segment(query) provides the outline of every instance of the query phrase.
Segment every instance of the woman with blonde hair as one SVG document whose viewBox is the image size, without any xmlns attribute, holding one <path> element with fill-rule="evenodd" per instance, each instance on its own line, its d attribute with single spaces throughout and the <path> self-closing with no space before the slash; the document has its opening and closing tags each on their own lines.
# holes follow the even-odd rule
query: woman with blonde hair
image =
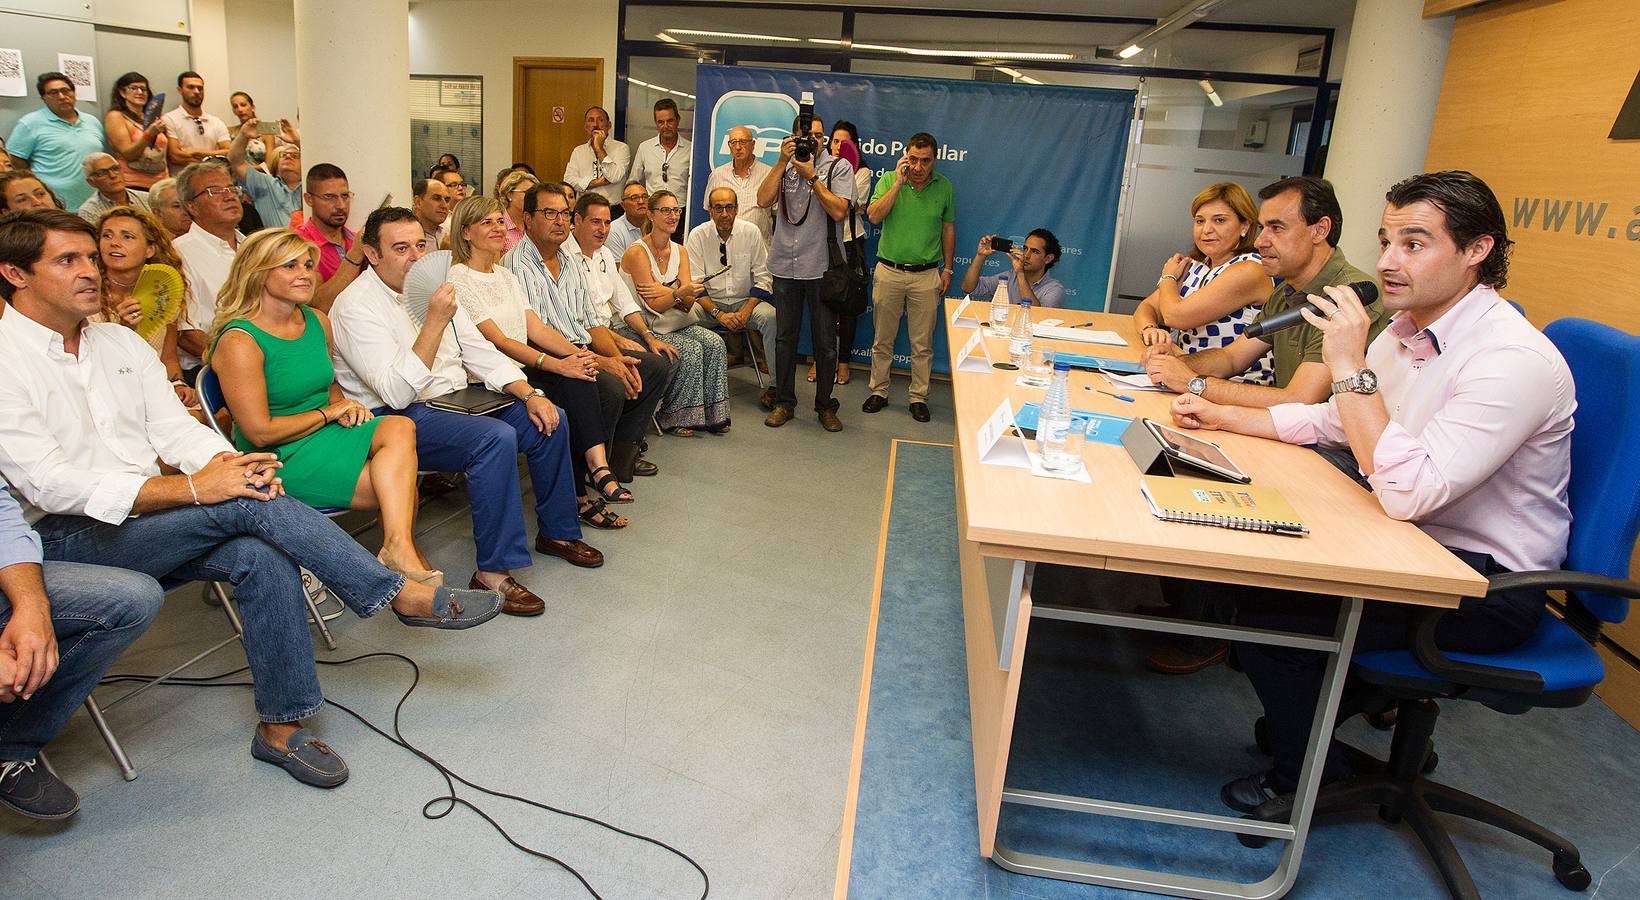
<svg viewBox="0 0 1640 900">
<path fill-rule="evenodd" d="M 417 457 L 414 422 L 401 416 L 376 417 L 358 402 L 344 398 L 335 382 L 329 318 L 309 307 L 317 282 L 318 247 L 290 229 L 266 229 L 242 242 L 219 294 L 205 362 L 215 370 L 234 421 L 233 440 L 240 451 L 277 453 L 282 463 L 281 476 L 287 493 L 311 506 L 378 510 L 385 541 L 377 558 L 389 569 L 435 588 L 443 583 L 443 573 L 432 569 L 415 544 L 412 535 L 417 505 Z"/>
<path fill-rule="evenodd" d="M 539 180 L 536 176 L 522 169 L 514 169 L 503 177 L 497 186 L 495 198 L 503 207 L 504 213 L 505 243 L 502 253 L 508 251 L 526 235 L 522 224 L 524 220 L 524 197 Z"/>
<path fill-rule="evenodd" d="M 671 191 L 662 190 L 650 195 L 647 202 L 649 215 L 641 237 L 625 250 L 620 263 L 621 276 L 632 296 L 640 301 L 640 312 L 654 335 L 679 350 L 677 367 L 657 417 L 662 429 L 679 436 L 692 436 L 697 427 L 714 434 L 728 433 L 730 426 L 725 343 L 717 333 L 694 323 L 691 310 L 702 290 L 702 284 L 692 281 L 687 254 L 671 240 L 681 220 L 681 203 Z M 629 329 L 623 329 L 629 339 L 638 339 Z"/>
<path fill-rule="evenodd" d="M 1146 346 L 1175 341 L 1187 353 L 1229 346 L 1255 318 L 1272 289 L 1272 279 L 1265 274 L 1254 246 L 1257 234 L 1257 208 L 1252 198 L 1240 184 L 1227 182 L 1211 185 L 1199 193 L 1192 202 L 1193 244 L 1189 255 L 1175 253 L 1162 268 L 1156 290 L 1135 309 L 1134 320 Z M 1235 381 L 1259 384 L 1271 384 L 1274 372 L 1272 356 L 1268 354 Z"/>
<path fill-rule="evenodd" d="M 192 410 L 198 409 L 197 400 L 182 371 L 177 352 L 177 333 L 182 326 L 194 328 L 187 316 L 187 284 L 184 267 L 164 227 L 149 211 L 130 206 L 115 206 L 103 214 L 98 222 L 98 267 L 101 272 L 102 312 L 91 317 L 92 321 L 117 323 L 137 331 L 155 349 L 181 401 Z M 156 308 L 163 299 L 169 301 L 170 309 L 160 320 L 144 322 L 143 305 Z M 180 285 L 180 294 L 173 298 L 161 298 L 158 293 L 175 288 L 167 285 Z M 140 283 L 144 272 L 158 269 L 163 277 Z"/>
</svg>

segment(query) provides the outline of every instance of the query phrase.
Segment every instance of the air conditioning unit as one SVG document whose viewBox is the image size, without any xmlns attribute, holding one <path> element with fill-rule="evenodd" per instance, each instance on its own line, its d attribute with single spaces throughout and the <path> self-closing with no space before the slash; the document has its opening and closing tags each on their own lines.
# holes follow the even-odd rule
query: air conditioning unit
<svg viewBox="0 0 1640 900">
<path fill-rule="evenodd" d="M 1243 146 L 1249 148 L 1262 148 L 1266 143 L 1269 123 L 1265 118 L 1252 121 L 1243 132 Z"/>
</svg>

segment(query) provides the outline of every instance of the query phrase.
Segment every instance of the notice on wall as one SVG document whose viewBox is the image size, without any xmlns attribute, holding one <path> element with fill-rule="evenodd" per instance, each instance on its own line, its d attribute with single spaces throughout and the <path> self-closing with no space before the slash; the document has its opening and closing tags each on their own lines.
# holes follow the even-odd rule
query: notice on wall
<svg viewBox="0 0 1640 900">
<path fill-rule="evenodd" d="M 95 65 L 93 57 L 59 53 L 57 57 L 58 61 L 58 70 L 67 76 L 75 86 L 77 100 L 83 102 L 97 102 L 95 83 Z"/>
<path fill-rule="evenodd" d="M 22 53 L 19 49 L 0 48 L 0 97 L 27 97 L 26 75 L 24 69 Z"/>
</svg>

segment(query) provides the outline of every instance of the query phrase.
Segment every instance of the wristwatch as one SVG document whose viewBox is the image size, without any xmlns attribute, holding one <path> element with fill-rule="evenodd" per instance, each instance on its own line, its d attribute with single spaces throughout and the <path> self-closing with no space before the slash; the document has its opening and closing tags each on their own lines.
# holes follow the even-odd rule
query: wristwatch
<svg viewBox="0 0 1640 900">
<path fill-rule="evenodd" d="M 1331 386 L 1331 393 L 1335 395 L 1346 392 L 1351 392 L 1363 394 L 1373 394 L 1378 390 L 1379 384 L 1377 374 L 1368 368 L 1362 368 L 1348 378 L 1333 382 Z"/>
<path fill-rule="evenodd" d="M 535 388 L 528 393 L 524 399 L 525 402 L 532 398 L 539 397 L 544 398 L 548 395 L 540 388 Z"/>
<path fill-rule="evenodd" d="M 1199 396 L 1204 392 L 1207 384 L 1206 378 L 1199 375 L 1190 379 L 1187 383 L 1187 390 L 1192 394 Z"/>
</svg>

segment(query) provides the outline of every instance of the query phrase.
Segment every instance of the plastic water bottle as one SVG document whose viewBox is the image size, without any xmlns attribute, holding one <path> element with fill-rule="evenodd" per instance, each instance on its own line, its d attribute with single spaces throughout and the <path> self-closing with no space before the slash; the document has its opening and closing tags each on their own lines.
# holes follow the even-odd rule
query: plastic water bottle
<svg viewBox="0 0 1640 900">
<path fill-rule="evenodd" d="M 1010 339 L 1009 343 L 1010 359 L 1013 365 L 1022 369 L 1029 363 L 1033 337 L 1033 328 L 1030 302 L 1024 298 L 1013 308 L 1010 326 Z"/>
<path fill-rule="evenodd" d="M 1004 273 L 999 276 L 999 281 L 991 299 L 990 316 L 990 323 L 993 331 L 999 333 L 1008 327 L 1010 321 L 1009 298 L 1009 286 L 1010 274 Z"/>
<path fill-rule="evenodd" d="M 1044 468 L 1057 472 L 1075 472 L 1081 465 L 1080 440 L 1072 440 L 1073 415 L 1069 397 L 1069 363 L 1055 361 L 1050 387 L 1040 407 L 1037 428 L 1038 449 Z"/>
</svg>

